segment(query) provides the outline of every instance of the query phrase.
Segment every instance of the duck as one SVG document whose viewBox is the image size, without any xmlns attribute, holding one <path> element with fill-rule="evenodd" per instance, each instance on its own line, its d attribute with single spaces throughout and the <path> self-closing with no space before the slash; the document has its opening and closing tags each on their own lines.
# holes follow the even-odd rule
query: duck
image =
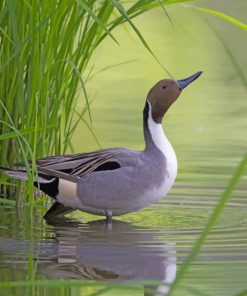
<svg viewBox="0 0 247 296">
<path fill-rule="evenodd" d="M 34 186 L 38 188 L 53 199 L 53 203 L 43 218 L 49 220 L 63 216 L 69 212 L 76 210 L 106 217 L 106 222 L 111 224 L 113 216 L 118 216 L 140 210 L 158 202 L 165 197 L 174 184 L 177 174 L 177 160 L 175 152 L 164 132 L 162 126 L 162 121 L 168 110 L 178 98 L 184 89 L 201 75 L 203 71 L 199 71 L 192 75 L 182 80 L 168 79 L 162 79 L 155 84 L 148 93 L 143 110 L 143 129 L 145 144 L 145 148 L 140 151 L 124 148 L 115 148 L 103 149 L 91 152 L 45 157 L 36 160 L 37 174 L 34 178 Z M 24 180 L 28 179 L 27 171 L 23 168 L 13 169 L 5 167 L 0 167 L 0 171 L 13 178 Z"/>
</svg>

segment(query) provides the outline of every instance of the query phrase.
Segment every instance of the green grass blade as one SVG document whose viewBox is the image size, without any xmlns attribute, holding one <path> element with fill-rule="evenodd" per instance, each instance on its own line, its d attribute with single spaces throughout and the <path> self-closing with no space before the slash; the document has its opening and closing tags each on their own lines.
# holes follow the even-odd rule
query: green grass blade
<svg viewBox="0 0 247 296">
<path fill-rule="evenodd" d="M 0 184 L 10 186 L 16 187 L 17 185 L 14 183 L 9 182 L 4 180 L 0 180 Z M 0 198 L 0 201 L 4 200 L 2 199 L 4 198 Z"/>
<path fill-rule="evenodd" d="M 16 132 L 10 132 L 8 133 L 0 134 L 0 141 L 16 138 L 18 135 L 17 136 Z M 22 136 L 30 134 L 35 132 L 35 127 L 31 127 L 31 128 L 20 129 L 19 132 Z M 55 124 L 51 124 L 44 127 L 37 127 L 37 132 L 40 132 L 45 130 L 54 128 L 57 125 Z"/>
<path fill-rule="evenodd" d="M 234 295 L 235 296 L 247 296 L 247 290 L 245 290 L 241 291 L 241 292 Z"/>
<path fill-rule="evenodd" d="M 19 47 L 15 49 L 14 53 L 4 62 L 5 63 L 1 65 L 0 70 L 0 74 L 2 74 L 13 60 L 19 53 L 26 43 L 28 43 L 31 39 L 31 35 L 30 33 L 20 45 Z M 47 24 L 50 19 L 50 16 L 48 16 L 37 26 L 36 31 L 37 32 L 44 26 Z"/>
<path fill-rule="evenodd" d="M 14 200 L 12 200 L 4 198 L 0 198 L 0 204 L 3 205 L 12 205 L 12 206 L 16 205 L 16 201 Z M 7 183 L 6 185 L 17 186 L 16 184 Z"/>
<path fill-rule="evenodd" d="M 145 40 L 140 32 L 137 28 L 133 23 L 129 17 L 127 13 L 124 8 L 119 1 L 115 0 L 111 0 L 112 4 L 117 8 L 120 13 L 127 21 L 133 29 L 141 41 L 144 46 L 150 53 L 158 63 L 168 75 L 170 78 L 174 79 L 172 75 L 168 69 L 162 65 L 162 64 L 158 59 Z"/>
<path fill-rule="evenodd" d="M 90 108 L 89 100 L 86 89 L 85 85 L 81 76 L 81 74 L 79 70 L 75 64 L 70 60 L 65 61 L 70 64 L 78 77 L 84 94 L 85 100 L 87 105 L 87 109 L 88 111 L 91 124 L 92 124 L 92 120 Z"/>
<path fill-rule="evenodd" d="M 159 0 L 160 5 L 163 11 L 171 24 L 172 26 L 173 24 L 173 23 L 170 16 L 169 15 L 165 7 L 163 2 L 165 1 Z"/>
<path fill-rule="evenodd" d="M 138 61 L 138 59 L 131 59 L 133 60 L 129 60 L 115 64 L 107 66 L 101 69 L 96 72 L 94 72 L 91 76 L 92 71 L 90 71 L 86 78 L 85 83 L 89 82 L 91 80 L 101 73 L 108 70 L 119 66 L 129 64 L 127 63 L 132 63 Z"/>
<path fill-rule="evenodd" d="M 107 34 L 108 35 L 118 44 L 119 44 L 115 37 L 112 34 L 107 28 L 104 24 L 90 8 L 88 5 L 86 5 L 85 1 L 79 0 L 77 0 L 77 3 L 83 8 L 81 9 L 85 9 L 88 13 L 95 21 L 100 27 L 102 27 Z"/>
<path fill-rule="evenodd" d="M 83 116 L 77 112 L 76 113 L 80 119 L 89 130 L 91 133 L 95 141 L 100 149 L 102 148 L 102 147 L 95 133 L 91 127 L 87 122 Z"/>
<path fill-rule="evenodd" d="M 229 22 L 235 25 L 244 30 L 247 30 L 247 24 L 244 23 L 230 16 L 218 11 L 203 7 L 194 5 L 185 5 L 187 6 L 194 9 L 216 16 Z"/>
<path fill-rule="evenodd" d="M 231 50 L 229 46 L 223 37 L 218 31 L 207 19 L 203 18 L 204 22 L 209 26 L 217 38 L 217 39 L 221 44 L 225 51 L 228 57 L 234 68 L 238 78 L 239 78 L 242 83 L 242 84 L 246 91 L 247 93 L 247 80 L 244 73 L 241 68 L 241 67 L 238 62 Z"/>
<path fill-rule="evenodd" d="M 19 52 L 21 46 L 19 36 L 17 21 L 15 13 L 14 4 L 12 0 L 8 0 L 10 1 L 7 1 L 7 4 L 9 12 L 11 23 L 13 30 L 13 35 L 14 47 L 17 53 L 18 52 Z M 23 69 L 22 67 L 20 54 L 17 54 L 16 57 L 17 70 L 18 84 L 18 106 L 21 111 L 23 107 L 24 96 L 24 92 L 23 79 L 22 80 L 23 74 Z"/>
<path fill-rule="evenodd" d="M 7 38 L 10 43 L 14 44 L 14 41 L 7 35 L 9 34 L 5 34 L 7 33 L 2 29 L 4 28 L 0 27 L 0 33 L 1 31 L 3 35 Z"/>
</svg>

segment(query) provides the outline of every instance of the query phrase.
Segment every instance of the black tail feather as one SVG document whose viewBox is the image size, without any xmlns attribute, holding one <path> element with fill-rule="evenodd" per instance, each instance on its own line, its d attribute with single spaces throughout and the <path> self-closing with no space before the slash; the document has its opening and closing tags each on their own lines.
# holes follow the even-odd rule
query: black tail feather
<svg viewBox="0 0 247 296">
<path fill-rule="evenodd" d="M 59 179 L 55 177 L 41 173 L 38 173 L 38 176 L 34 176 L 34 186 L 38 188 L 46 194 L 55 199 L 58 193 L 58 189 Z M 25 169 L 12 169 L 4 167 L 0 167 L 0 171 L 1 171 L 12 178 L 23 180 L 27 180 L 28 179 L 28 175 Z"/>
</svg>

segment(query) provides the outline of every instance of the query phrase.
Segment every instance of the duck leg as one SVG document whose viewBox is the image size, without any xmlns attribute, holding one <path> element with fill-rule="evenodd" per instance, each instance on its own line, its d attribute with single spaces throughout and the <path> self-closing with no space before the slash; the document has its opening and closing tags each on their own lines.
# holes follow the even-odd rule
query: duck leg
<svg viewBox="0 0 247 296">
<path fill-rule="evenodd" d="M 107 210 L 105 212 L 106 217 L 106 221 L 107 225 L 108 223 L 111 224 L 112 222 L 112 212 Z"/>
<path fill-rule="evenodd" d="M 60 217 L 65 215 L 65 214 L 70 212 L 74 210 L 74 209 L 67 206 L 65 206 L 56 201 L 46 213 L 44 216 L 44 219 L 49 220 L 54 218 L 55 217 Z"/>
</svg>

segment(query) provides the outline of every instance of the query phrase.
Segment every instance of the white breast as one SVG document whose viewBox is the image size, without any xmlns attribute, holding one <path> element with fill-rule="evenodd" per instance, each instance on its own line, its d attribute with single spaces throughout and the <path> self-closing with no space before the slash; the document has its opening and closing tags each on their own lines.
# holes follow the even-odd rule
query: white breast
<svg viewBox="0 0 247 296">
<path fill-rule="evenodd" d="M 58 191 L 59 191 L 57 198 L 56 196 L 57 201 L 64 205 L 70 206 L 71 207 L 77 209 L 81 207 L 81 203 L 77 196 L 77 183 L 70 181 L 62 179 L 59 179 Z"/>
<path fill-rule="evenodd" d="M 166 160 L 166 170 L 164 178 L 164 182 L 159 188 L 155 188 L 153 191 L 153 195 L 156 195 L 158 199 L 164 197 L 171 188 L 174 183 L 177 173 L 177 160 L 176 155 L 169 141 L 165 135 L 161 124 L 154 122 L 153 118 L 152 117 L 152 111 L 150 102 L 148 102 L 149 106 L 148 127 L 153 141 L 155 145 L 163 154 Z"/>
</svg>

